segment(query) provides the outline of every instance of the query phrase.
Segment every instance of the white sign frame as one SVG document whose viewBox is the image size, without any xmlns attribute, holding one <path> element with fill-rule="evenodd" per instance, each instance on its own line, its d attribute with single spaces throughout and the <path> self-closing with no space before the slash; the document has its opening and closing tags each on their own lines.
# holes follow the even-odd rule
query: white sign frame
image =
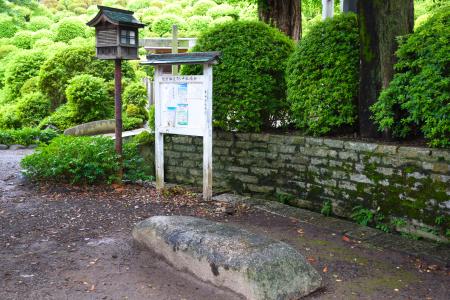
<svg viewBox="0 0 450 300">
<path fill-rule="evenodd" d="M 156 181 L 157 190 L 164 189 L 164 134 L 174 134 L 195 136 L 199 136 L 203 137 L 203 199 L 207 201 L 211 200 L 212 196 L 212 84 L 213 76 L 211 64 L 203 64 L 203 75 L 197 76 L 176 76 L 163 74 L 163 67 L 159 65 L 155 65 L 154 81 L 155 101 L 155 159 Z M 204 101 L 203 110 L 204 116 L 202 126 L 197 128 L 181 127 L 172 127 L 162 124 L 164 107 L 164 99 L 162 99 L 162 90 L 161 85 L 168 82 L 175 83 L 190 83 L 203 81 L 204 96 Z M 169 78 L 173 79 L 171 82 Z"/>
</svg>

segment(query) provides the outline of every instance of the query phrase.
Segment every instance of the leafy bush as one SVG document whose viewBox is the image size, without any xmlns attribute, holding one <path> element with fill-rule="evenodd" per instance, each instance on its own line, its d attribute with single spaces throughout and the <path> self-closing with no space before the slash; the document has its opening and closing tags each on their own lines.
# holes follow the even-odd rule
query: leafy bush
<svg viewBox="0 0 450 300">
<path fill-rule="evenodd" d="M 17 51 L 18 48 L 16 46 L 12 45 L 1 45 L 0 48 L 0 60 L 1 60 L 7 56 L 9 54 L 13 52 Z"/>
<path fill-rule="evenodd" d="M 148 126 L 153 130 L 155 130 L 155 105 L 151 105 L 149 111 Z"/>
<path fill-rule="evenodd" d="M 70 80 L 66 90 L 66 96 L 68 101 L 68 105 L 72 106 L 75 112 L 76 116 L 84 122 L 88 122 L 107 118 L 112 115 L 113 107 L 113 103 L 112 98 L 108 95 L 105 83 L 103 79 L 87 74 L 77 75 Z"/>
<path fill-rule="evenodd" d="M 32 30 L 33 31 L 37 31 L 43 29 L 48 29 L 53 23 L 54 22 L 47 17 L 43 16 L 35 16 L 37 17 L 32 17 L 28 25 L 28 29 Z"/>
<path fill-rule="evenodd" d="M 37 128 L 45 128 L 49 126 L 54 126 L 60 130 L 64 130 L 68 128 L 72 127 L 82 122 L 77 115 L 73 107 L 67 104 L 64 104 L 59 107 L 49 116 L 42 119 Z"/>
<path fill-rule="evenodd" d="M 180 15 L 182 14 L 182 8 L 179 4 L 173 3 L 171 4 L 169 4 L 164 7 L 163 6 L 162 12 L 163 14 L 167 14 Z"/>
<path fill-rule="evenodd" d="M 66 18 L 61 21 L 60 21 L 56 30 L 56 32 L 55 41 L 68 42 L 72 39 L 78 37 L 86 37 L 86 25 L 81 20 L 73 18 Z"/>
<path fill-rule="evenodd" d="M 41 143 L 46 144 L 59 135 L 56 131 L 51 129 L 41 130 L 34 128 L 23 128 L 21 129 L 6 129 L 0 130 L 0 144 L 12 145 L 13 144 L 18 144 L 27 146 L 33 144 L 39 144 Z"/>
<path fill-rule="evenodd" d="M 226 130 L 259 131 L 263 128 L 274 126 L 277 121 L 284 119 L 288 107 L 285 98 L 285 90 L 284 71 L 287 59 L 294 47 L 293 42 L 279 31 L 261 22 L 243 21 L 235 21 L 215 26 L 203 32 L 192 51 L 222 51 L 221 63 L 214 67 L 213 110 L 214 114 L 213 118 L 216 125 Z M 201 68 L 194 66 L 187 66 L 182 69 L 183 74 L 201 73 Z"/>
<path fill-rule="evenodd" d="M 127 5 L 127 9 L 134 11 L 145 8 L 149 7 L 151 5 L 151 1 L 149 0 L 136 0 L 132 1 L 129 1 Z"/>
<path fill-rule="evenodd" d="M 154 178 L 148 173 L 152 172 L 152 167 L 145 163 L 143 158 L 139 152 L 139 146 L 142 144 L 148 143 L 152 137 L 146 130 L 138 135 L 132 138 L 132 140 L 124 144 L 123 150 L 124 162 L 123 160 L 124 176 L 124 180 L 129 180 L 133 182 L 139 180 L 148 180 Z"/>
<path fill-rule="evenodd" d="M 125 107 L 130 104 L 133 104 L 144 108 L 147 103 L 147 92 L 145 87 L 142 83 L 138 82 L 134 82 L 128 85 L 127 85 L 125 89 L 124 88 L 123 99 Z"/>
<path fill-rule="evenodd" d="M 289 60 L 287 70 L 287 86 L 288 100 L 291 106 L 291 115 L 297 127 L 306 130 L 314 135 L 325 134 L 346 125 L 353 125 L 356 120 L 356 99 L 358 92 L 359 44 L 358 28 L 355 14 L 344 14 L 316 24 L 311 27 L 309 34 L 304 36 Z"/>
<path fill-rule="evenodd" d="M 179 17 L 175 15 L 169 15 L 163 15 L 159 17 L 156 18 L 153 22 L 151 28 L 153 32 L 157 33 L 161 37 L 169 33 L 171 33 L 172 29 L 172 25 L 177 25 L 179 29 L 183 29 L 186 28 L 186 24 L 183 18 Z"/>
<path fill-rule="evenodd" d="M 209 25 L 213 20 L 211 17 L 207 16 L 193 16 L 189 18 L 187 22 L 188 22 L 189 29 L 192 33 L 192 34 L 196 35 L 207 29 Z"/>
<path fill-rule="evenodd" d="M 133 104 L 129 104 L 126 109 L 126 114 L 128 117 L 139 118 L 143 120 L 146 120 L 147 118 L 147 112 L 145 108 Z"/>
<path fill-rule="evenodd" d="M 30 50 L 28 51 L 23 51 L 14 55 L 10 62 L 7 64 L 4 75 L 4 81 L 6 93 L 6 100 L 9 101 L 13 100 L 18 97 L 20 97 L 20 91 L 25 82 L 29 79 L 37 75 L 41 66 L 47 57 L 45 52 L 40 51 Z"/>
<path fill-rule="evenodd" d="M 193 6 L 193 14 L 196 15 L 205 15 L 208 10 L 215 6 L 217 6 L 216 2 L 215 2 L 211 0 L 198 0 Z"/>
<path fill-rule="evenodd" d="M 371 108 L 374 114 L 374 120 L 378 123 L 380 130 L 391 129 L 395 136 L 403 138 L 408 136 L 417 125 L 429 142 L 430 146 L 439 147 L 450 147 L 450 95 L 449 84 L 450 46 L 448 42 L 450 38 L 450 11 L 447 7 L 436 11 L 432 17 L 407 38 L 401 40 L 399 48 L 397 52 L 398 62 L 395 66 L 396 73 L 388 88 L 382 92 L 379 99 Z"/>
<path fill-rule="evenodd" d="M 88 74 L 108 80 L 112 80 L 114 76 L 114 62 L 95 59 L 95 48 L 93 44 L 88 44 L 74 45 L 58 49 L 55 54 L 45 61 L 40 70 L 39 75 L 40 80 L 39 85 L 40 89 L 51 99 L 53 109 L 65 102 L 65 91 L 68 81 L 73 77 L 80 74 Z M 129 63 L 125 62 L 122 64 L 123 78 L 134 78 L 134 72 Z"/>
<path fill-rule="evenodd" d="M 21 125 L 20 121 L 16 112 L 16 103 L 12 104 L 8 103 L 10 104 L 3 104 L 0 108 L 0 129 L 4 129 L 19 128 Z"/>
<path fill-rule="evenodd" d="M 19 28 L 17 24 L 13 18 L 5 14 L 0 14 L 0 38 L 8 38 L 13 37 L 18 30 Z"/>
<path fill-rule="evenodd" d="M 227 16 L 233 17 L 234 19 L 238 19 L 239 17 L 238 10 L 237 12 L 236 8 L 228 4 L 222 4 L 220 5 L 214 6 L 209 9 L 206 13 L 207 16 L 210 16 L 215 19 L 216 18 Z"/>
<path fill-rule="evenodd" d="M 117 172 L 119 168 L 118 157 L 114 150 L 114 140 L 104 137 L 84 137 L 62 136 L 56 137 L 48 146 L 41 146 L 37 148 L 36 152 L 24 158 L 21 163 L 25 175 L 33 180 L 42 181 L 48 181 L 79 184 L 109 183 L 117 179 Z M 134 142 L 128 142 L 124 144 L 123 153 L 124 179 L 133 180 L 148 178 L 146 167 L 137 149 L 138 143 Z"/>
<path fill-rule="evenodd" d="M 124 114 L 122 119 L 123 123 L 123 130 L 126 131 L 135 129 L 140 128 L 143 126 L 144 122 L 145 121 L 141 118 L 134 117 L 130 117 L 125 114 Z"/>
<path fill-rule="evenodd" d="M 110 182 L 114 180 L 119 167 L 118 162 L 118 158 L 114 150 L 114 142 L 112 139 L 103 137 L 83 137 L 61 136 L 56 138 L 47 146 L 38 147 L 35 153 L 25 157 L 21 163 L 25 175 L 33 180 L 44 181 L 52 181 L 76 184 L 103 182 Z"/>
<path fill-rule="evenodd" d="M 34 42 L 33 32 L 31 31 L 18 31 L 12 38 L 11 40 L 13 45 L 14 45 L 19 48 L 24 49 L 31 49 Z"/>
<path fill-rule="evenodd" d="M 50 114 L 50 102 L 48 98 L 39 92 L 34 92 L 36 93 L 26 94 L 20 99 L 16 105 L 17 115 L 20 121 L 22 126 L 28 127 L 37 126 L 41 120 Z"/>
<path fill-rule="evenodd" d="M 25 95 L 33 93 L 39 91 L 38 85 L 39 81 L 39 77 L 35 76 L 35 77 L 30 78 L 25 81 L 20 90 L 20 94 L 23 95 Z"/>
</svg>

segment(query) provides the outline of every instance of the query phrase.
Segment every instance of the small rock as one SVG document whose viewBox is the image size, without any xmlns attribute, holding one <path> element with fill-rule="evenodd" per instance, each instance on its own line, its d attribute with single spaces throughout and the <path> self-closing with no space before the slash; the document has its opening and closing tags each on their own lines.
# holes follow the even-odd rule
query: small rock
<svg viewBox="0 0 450 300">
<path fill-rule="evenodd" d="M 10 145 L 9 149 L 12 150 L 26 149 L 26 146 L 18 144 L 13 144 L 15 145 Z"/>
<path fill-rule="evenodd" d="M 34 149 L 38 147 L 38 145 L 36 144 L 32 144 L 28 146 L 28 149 Z"/>
<path fill-rule="evenodd" d="M 8 149 L 8 145 L 0 144 L 0 150 L 4 150 Z"/>
</svg>

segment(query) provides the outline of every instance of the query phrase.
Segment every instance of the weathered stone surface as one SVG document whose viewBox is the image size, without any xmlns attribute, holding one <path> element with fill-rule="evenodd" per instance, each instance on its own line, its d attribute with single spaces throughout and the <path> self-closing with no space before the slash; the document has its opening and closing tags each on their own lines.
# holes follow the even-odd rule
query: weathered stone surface
<svg viewBox="0 0 450 300">
<path fill-rule="evenodd" d="M 9 150 L 14 150 L 25 149 L 26 147 L 27 146 L 16 144 L 12 145 L 10 145 L 9 148 Z"/>
<path fill-rule="evenodd" d="M 133 237 L 139 243 L 145 245 L 165 258 L 178 269 L 186 269 L 205 281 L 209 281 L 218 287 L 226 287 L 251 299 L 293 299 L 309 294 L 321 286 L 321 277 L 302 255 L 289 245 L 229 225 L 186 216 L 155 216 L 138 223 L 133 230 Z"/>
<path fill-rule="evenodd" d="M 0 150 L 4 150 L 8 149 L 8 145 L 0 144 Z"/>
<path fill-rule="evenodd" d="M 113 133 L 115 130 L 115 120 L 102 120 L 90 122 L 79 125 L 66 129 L 64 132 L 65 135 L 82 136 L 99 135 L 97 134 Z"/>
</svg>

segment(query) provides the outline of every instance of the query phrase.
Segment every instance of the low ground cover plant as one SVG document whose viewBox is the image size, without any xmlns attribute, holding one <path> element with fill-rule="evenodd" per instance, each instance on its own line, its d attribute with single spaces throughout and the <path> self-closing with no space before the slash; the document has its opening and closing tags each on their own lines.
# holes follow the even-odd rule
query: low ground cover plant
<svg viewBox="0 0 450 300">
<path fill-rule="evenodd" d="M 82 137 L 64 136 L 63 135 L 52 140 L 50 144 L 41 146 L 37 148 L 36 152 L 24 158 L 21 163 L 24 170 L 24 174 L 32 180 L 77 184 L 87 184 L 110 183 L 117 180 L 117 173 L 119 166 L 119 160 L 114 148 L 114 141 L 106 137 Z M 138 151 L 139 141 L 132 141 L 124 143 L 123 153 L 124 175 L 124 179 L 134 181 L 140 179 L 148 179 L 149 175 L 146 171 L 146 167 Z"/>
<path fill-rule="evenodd" d="M 4 144 L 8 145 L 17 144 L 28 146 L 34 144 L 45 144 L 49 143 L 52 139 L 56 138 L 59 134 L 56 130 L 50 129 L 41 130 L 34 128 L 23 128 L 21 129 L 0 129 L 0 144 Z"/>
</svg>

